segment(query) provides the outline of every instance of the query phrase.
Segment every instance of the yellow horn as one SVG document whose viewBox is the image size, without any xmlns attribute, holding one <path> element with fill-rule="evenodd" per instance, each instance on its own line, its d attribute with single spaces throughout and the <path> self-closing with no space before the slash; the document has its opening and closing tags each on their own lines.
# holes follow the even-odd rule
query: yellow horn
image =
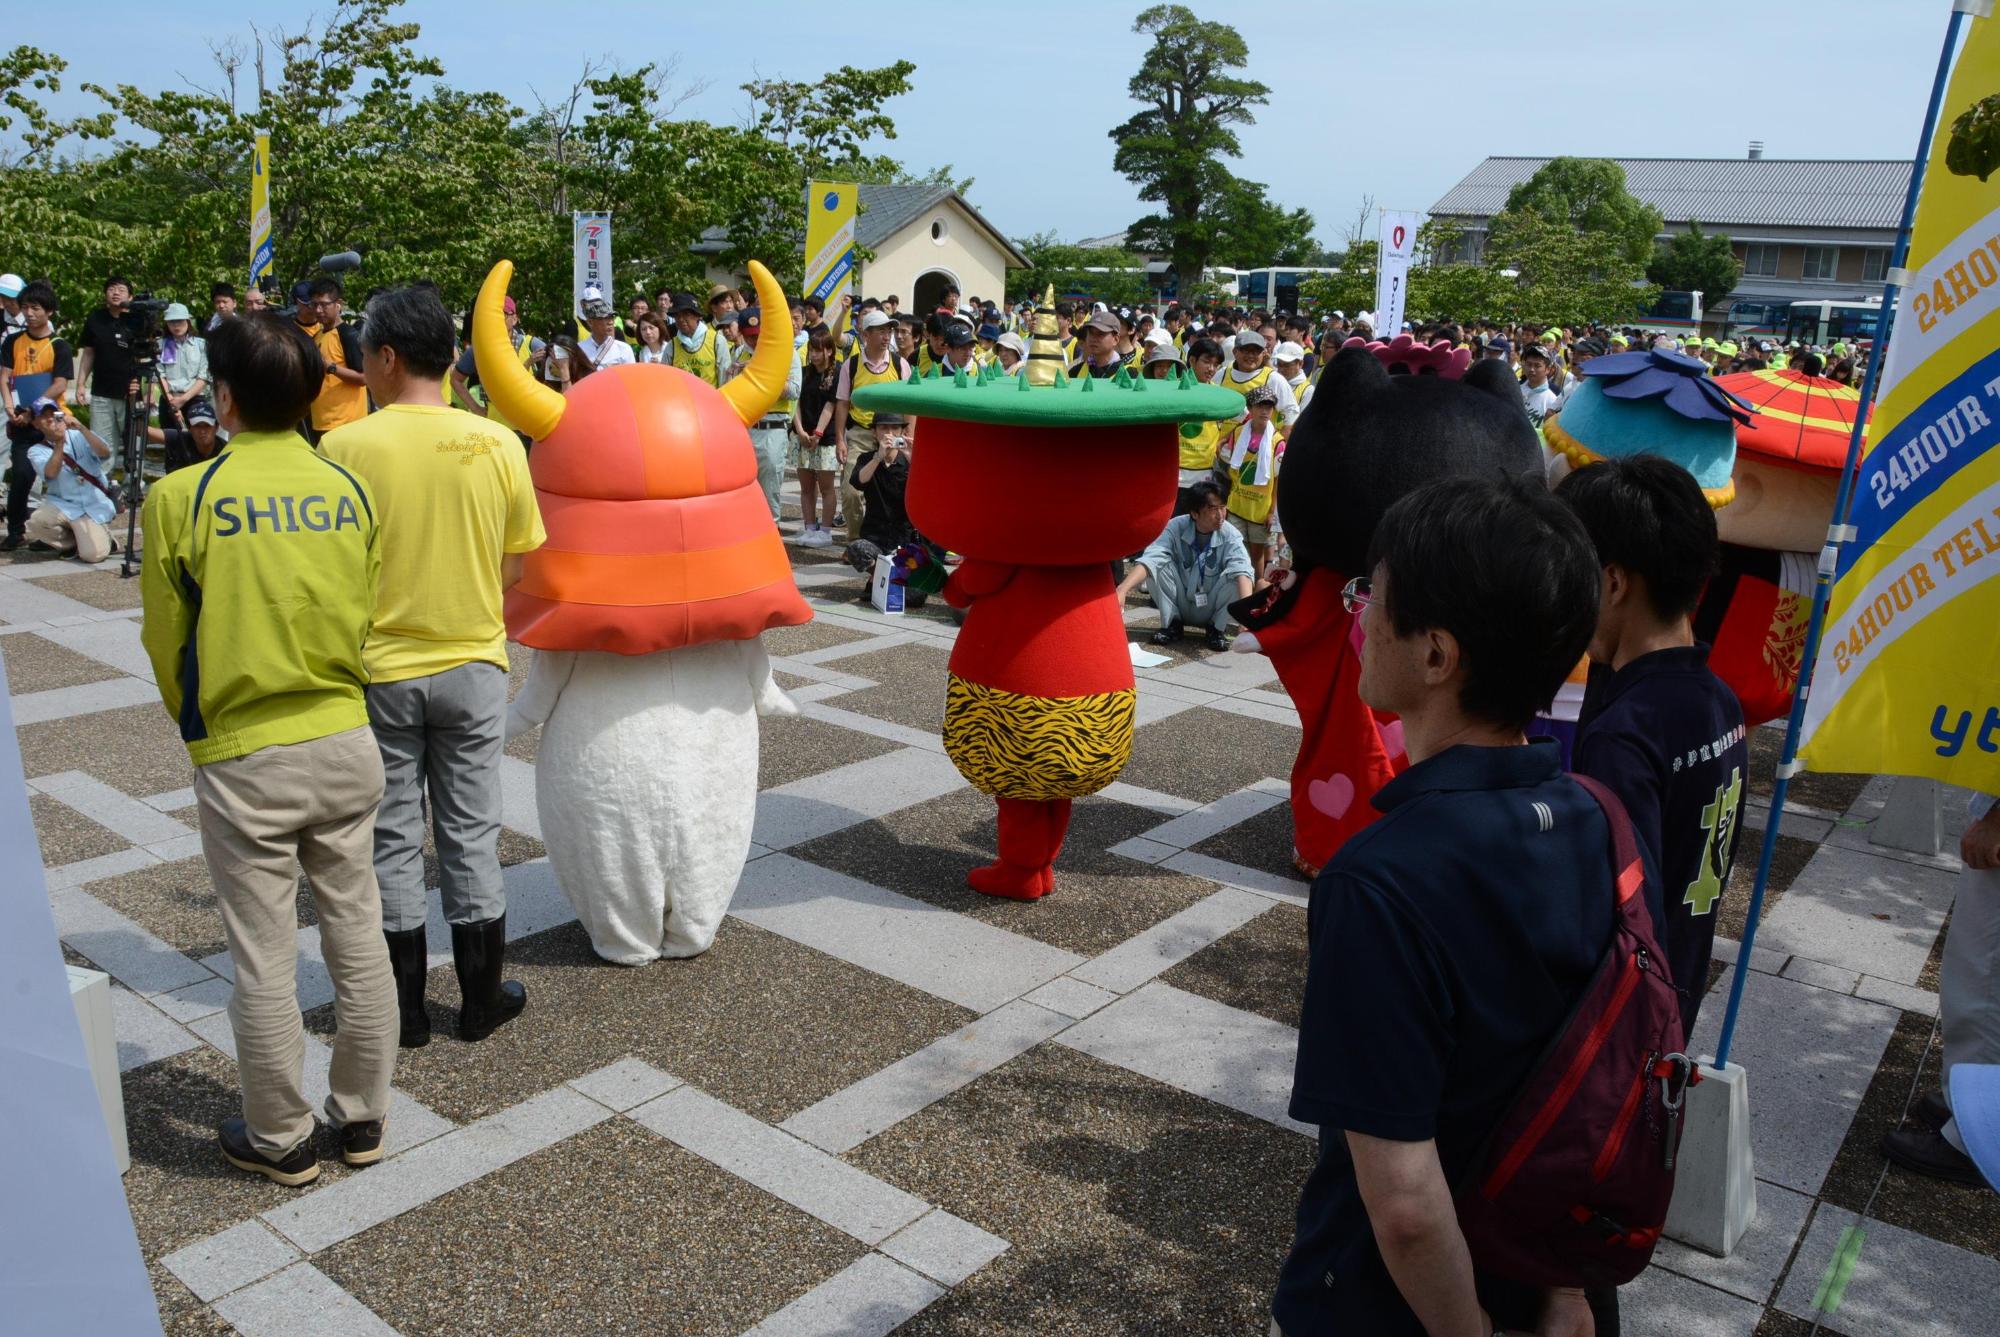
<svg viewBox="0 0 2000 1337">
<path fill-rule="evenodd" d="M 472 342 L 481 381 L 488 397 L 510 421 L 537 441 L 548 438 L 557 428 L 567 405 L 562 394 L 536 381 L 515 352 L 505 320 L 504 303 L 513 271 L 511 261 L 502 259 L 493 267 L 481 288 L 474 307 Z"/>
<path fill-rule="evenodd" d="M 746 426 L 756 425 L 781 397 L 794 355 L 793 341 L 794 333 L 786 297 L 773 275 L 760 263 L 752 259 L 748 266 L 761 311 L 761 327 L 756 350 L 745 370 L 720 388 Z"/>
</svg>

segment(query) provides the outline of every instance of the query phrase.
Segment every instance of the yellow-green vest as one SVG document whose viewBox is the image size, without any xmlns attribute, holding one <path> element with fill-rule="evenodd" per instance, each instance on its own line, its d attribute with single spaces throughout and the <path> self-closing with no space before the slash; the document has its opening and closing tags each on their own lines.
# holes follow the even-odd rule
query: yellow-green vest
<svg viewBox="0 0 2000 1337">
<path fill-rule="evenodd" d="M 720 385 L 720 360 L 719 349 L 720 337 L 714 326 L 709 325 L 702 343 L 691 352 L 677 335 L 672 341 L 671 348 L 672 365 L 700 378 L 712 386 Z"/>
</svg>

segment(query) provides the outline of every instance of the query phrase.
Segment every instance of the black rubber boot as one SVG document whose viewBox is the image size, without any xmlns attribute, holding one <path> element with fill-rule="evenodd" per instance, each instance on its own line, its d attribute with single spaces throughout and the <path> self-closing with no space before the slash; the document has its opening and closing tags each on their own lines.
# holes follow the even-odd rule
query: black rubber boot
<svg viewBox="0 0 2000 1337">
<path fill-rule="evenodd" d="M 427 934 L 423 927 L 415 929 L 385 932 L 398 999 L 400 1024 L 399 1047 L 407 1049 L 426 1046 L 431 1040 L 431 1024 L 425 1001 L 428 964 Z"/>
<path fill-rule="evenodd" d="M 451 924 L 454 962 L 462 993 L 458 1038 L 471 1043 L 484 1039 L 499 1026 L 519 1015 L 527 1003 L 524 985 L 501 979 L 505 939 L 505 914 L 491 920 L 473 924 Z"/>
</svg>

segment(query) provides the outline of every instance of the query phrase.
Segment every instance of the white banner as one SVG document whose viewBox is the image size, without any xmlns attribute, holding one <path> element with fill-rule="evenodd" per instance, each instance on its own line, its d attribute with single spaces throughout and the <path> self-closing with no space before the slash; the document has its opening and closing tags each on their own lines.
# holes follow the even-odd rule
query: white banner
<svg viewBox="0 0 2000 1337">
<path fill-rule="evenodd" d="M 1406 304 L 1408 279 L 1421 217 L 1419 212 L 1382 209 L 1380 213 L 1375 333 L 1379 339 L 1392 339 L 1401 329 Z"/>
<path fill-rule="evenodd" d="M 581 317 L 581 305 L 585 288 L 595 287 L 616 306 L 613 280 L 611 238 L 611 214 L 607 212 L 575 212 L 573 216 L 573 301 L 577 315 Z"/>
</svg>

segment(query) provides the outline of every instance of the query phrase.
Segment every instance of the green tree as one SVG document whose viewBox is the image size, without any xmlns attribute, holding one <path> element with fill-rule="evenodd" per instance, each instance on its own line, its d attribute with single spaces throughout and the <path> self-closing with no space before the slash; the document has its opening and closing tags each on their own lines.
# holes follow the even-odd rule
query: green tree
<svg viewBox="0 0 2000 1337">
<path fill-rule="evenodd" d="M 1208 210 L 1229 196 L 1234 179 L 1222 160 L 1242 156 L 1235 127 L 1254 123 L 1253 108 L 1268 103 L 1269 87 L 1236 74 L 1248 65 L 1248 47 L 1241 35 L 1226 24 L 1201 20 L 1182 4 L 1153 5 L 1139 14 L 1132 30 L 1152 36 L 1152 44 L 1127 86 L 1131 97 L 1146 108 L 1109 132 L 1117 145 L 1113 167 L 1138 187 L 1141 199 L 1159 204 L 1162 210 L 1139 219 L 1130 231 L 1134 244 L 1169 256 L 1182 292 L 1192 291 L 1213 254 L 1217 237 L 1216 221 Z"/>
<path fill-rule="evenodd" d="M 1689 230 L 1658 245 L 1647 271 L 1647 279 L 1664 289 L 1701 292 L 1706 305 L 1716 305 L 1735 288 L 1741 276 L 1741 264 L 1735 258 L 1730 240 L 1726 235 L 1704 233 L 1698 223 L 1690 223 Z"/>
<path fill-rule="evenodd" d="M 1344 252 L 1333 258 L 1333 264 L 1340 272 L 1311 276 L 1301 287 L 1301 303 L 1321 312 L 1341 311 L 1350 316 L 1374 306 L 1379 242 L 1356 239 L 1351 241 Z"/>
<path fill-rule="evenodd" d="M 1215 240 L 1210 262 L 1238 268 L 1261 268 L 1273 265 L 1319 265 L 1323 254 L 1313 235 L 1315 223 L 1311 214 L 1303 208 L 1287 210 L 1268 199 L 1264 185 L 1239 179 L 1232 181 L 1215 203 L 1210 216 Z"/>
<path fill-rule="evenodd" d="M 1617 235 L 1605 231 L 1579 230 L 1564 219 L 1548 219 L 1532 208 L 1512 212 L 1507 229 L 1496 228 L 1487 252 L 1485 267 L 1515 281 L 1518 289 L 1512 314 L 1527 320 L 1564 325 L 1630 320 L 1657 295 L 1658 289 L 1644 281 L 1642 267 L 1630 259 Z"/>
<path fill-rule="evenodd" d="M 1016 242 L 1031 263 L 1028 269 L 1010 271 L 1006 279 L 1010 299 L 1041 298 L 1052 284 L 1058 295 L 1080 295 L 1114 304 L 1152 301 L 1152 289 L 1145 276 L 1143 258 L 1119 249 L 1082 247 L 1058 241 L 1052 232 L 1044 232 Z"/>
<path fill-rule="evenodd" d="M 1613 160 L 1557 156 L 1511 190 L 1501 214 L 1493 220 L 1492 235 L 1498 241 L 1514 218 L 1530 210 L 1545 220 L 1561 220 L 1579 230 L 1613 237 L 1618 252 L 1633 265 L 1643 267 L 1652 259 L 1656 235 L 1662 230 L 1662 214 L 1628 194 L 1624 169 Z"/>
</svg>

